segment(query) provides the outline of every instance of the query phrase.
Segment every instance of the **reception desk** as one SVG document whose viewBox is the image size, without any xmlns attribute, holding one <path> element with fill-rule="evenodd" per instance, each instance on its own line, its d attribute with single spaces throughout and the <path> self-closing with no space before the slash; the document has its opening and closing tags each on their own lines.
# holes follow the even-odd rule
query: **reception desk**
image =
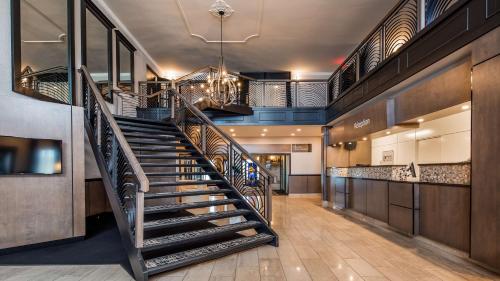
<svg viewBox="0 0 500 281">
<path fill-rule="evenodd" d="M 463 176 L 469 163 L 459 163 L 457 164 L 445 164 L 460 172 L 462 176 L 450 177 L 445 173 L 436 173 L 436 177 L 441 177 L 437 182 L 430 182 L 432 173 L 428 167 L 424 177 L 426 181 L 412 181 L 402 178 L 392 178 L 395 175 L 404 175 L 396 173 L 388 173 L 387 170 L 398 170 L 400 166 L 375 167 L 354 167 L 355 171 L 346 171 L 344 167 L 342 171 L 330 171 L 328 179 L 329 200 L 335 209 L 347 209 L 385 223 L 393 229 L 408 236 L 414 236 L 419 235 L 463 251 L 468 251 L 470 246 L 470 184 L 467 176 Z M 377 169 L 387 175 L 391 174 L 391 178 L 385 178 L 378 174 L 373 174 L 373 169 Z M 442 165 L 434 165 L 434 168 L 442 169 Z M 359 177 L 355 176 L 369 176 L 378 178 Z M 365 174 L 360 170 L 367 169 Z"/>
</svg>

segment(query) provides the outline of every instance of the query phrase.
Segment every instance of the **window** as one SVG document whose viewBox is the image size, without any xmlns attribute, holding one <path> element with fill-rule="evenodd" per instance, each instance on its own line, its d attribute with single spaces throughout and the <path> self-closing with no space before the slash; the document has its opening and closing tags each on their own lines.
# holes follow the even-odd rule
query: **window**
<svg viewBox="0 0 500 281">
<path fill-rule="evenodd" d="M 12 52 L 13 58 L 13 91 L 44 100 L 72 104 L 73 52 L 73 37 L 72 33 L 73 19 L 72 13 L 73 9 L 71 0 L 36 1 L 31 0 L 12 0 L 12 34 L 13 48 Z"/>
<path fill-rule="evenodd" d="M 112 58 L 112 31 L 114 26 L 90 0 L 82 0 L 82 13 L 81 17 L 82 23 L 82 64 L 85 64 L 91 76 L 104 98 L 109 102 L 113 102 L 112 87 L 113 83 Z"/>
<path fill-rule="evenodd" d="M 116 31 L 116 55 L 117 83 L 119 88 L 123 90 L 130 91 L 134 91 L 134 55 L 135 49 L 131 43 L 125 38 L 121 32 Z"/>
</svg>

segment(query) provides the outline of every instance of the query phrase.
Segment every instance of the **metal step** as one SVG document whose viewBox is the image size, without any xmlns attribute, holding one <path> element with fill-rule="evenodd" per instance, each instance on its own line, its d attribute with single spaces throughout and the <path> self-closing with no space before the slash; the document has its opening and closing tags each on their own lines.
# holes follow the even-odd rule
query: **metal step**
<svg viewBox="0 0 500 281">
<path fill-rule="evenodd" d="M 167 192 L 157 193 L 146 193 L 144 197 L 146 198 L 144 199 L 154 199 L 167 198 L 178 197 L 189 196 L 208 195 L 223 194 L 230 193 L 233 191 L 229 189 L 215 189 L 213 190 L 205 190 L 183 191 Z"/>
<path fill-rule="evenodd" d="M 193 145 L 189 143 L 176 142 L 156 141 L 147 140 L 141 139 L 127 139 L 128 143 L 131 144 L 151 145 L 169 147 L 184 147 L 182 146 L 188 147 L 192 147 Z"/>
<path fill-rule="evenodd" d="M 152 134 L 138 133 L 124 132 L 123 135 L 128 138 L 144 139 L 148 139 L 167 140 L 171 140 L 169 141 L 176 140 L 184 140 L 185 138 L 177 136 L 171 135 L 156 135 Z"/>
<path fill-rule="evenodd" d="M 199 156 L 178 156 L 170 154 L 136 154 L 136 158 L 139 159 L 156 159 L 175 160 L 197 160 L 204 159 L 203 157 Z"/>
<path fill-rule="evenodd" d="M 212 166 L 209 164 L 181 164 L 163 163 L 141 163 L 141 167 L 146 168 L 152 168 L 161 167 L 166 168 L 185 167 L 187 168 L 192 167 L 196 167 L 209 168 Z"/>
<path fill-rule="evenodd" d="M 180 267 L 213 259 L 222 257 L 223 256 L 248 249 L 271 242 L 274 238 L 272 235 L 261 233 L 256 235 L 235 239 L 195 249 L 155 258 L 149 259 L 144 262 L 147 269 L 148 274 L 154 274 L 175 269 Z"/>
<path fill-rule="evenodd" d="M 259 227 L 262 223 L 257 221 L 247 221 L 245 222 L 231 224 L 192 231 L 170 235 L 154 238 L 144 240 L 144 247 L 141 251 L 148 251 L 161 249 L 199 241 L 202 240 L 206 240 L 219 237 L 225 234 L 234 233 L 245 230 L 252 229 Z"/>
<path fill-rule="evenodd" d="M 120 120 L 116 120 L 120 127 L 123 126 L 130 126 L 134 127 L 134 126 L 143 128 L 162 129 L 166 128 L 168 129 L 177 130 L 177 127 L 169 123 L 163 123 L 155 125 L 151 124 L 136 122 L 132 122 Z"/>
<path fill-rule="evenodd" d="M 207 201 L 195 202 L 185 203 L 169 204 L 156 206 L 144 207 L 144 214 L 154 214 L 167 212 L 171 212 L 188 209 L 204 208 L 207 207 L 224 205 L 233 204 L 237 203 L 241 201 L 240 199 L 224 199 L 220 200 Z"/>
<path fill-rule="evenodd" d="M 120 129 L 124 132 L 138 132 L 149 133 L 158 134 L 177 135 L 183 135 L 182 133 L 178 132 L 178 130 L 173 128 L 169 129 L 168 128 L 164 129 L 143 128 L 139 125 L 135 127 L 133 126 L 120 126 Z"/>
<path fill-rule="evenodd" d="M 182 153 L 197 153 L 197 150 L 191 149 L 175 149 L 171 148 L 153 147 L 141 147 L 133 146 L 130 148 L 134 151 L 139 151 L 158 152 L 163 152 Z"/>
<path fill-rule="evenodd" d="M 114 115 L 115 119 L 115 120 L 120 121 L 134 122 L 135 123 L 143 124 L 162 125 L 171 125 L 173 124 L 168 121 L 158 120 L 139 118 L 135 117 L 122 116 L 118 115 Z"/>
<path fill-rule="evenodd" d="M 150 221 L 144 222 L 144 230 L 147 231 L 177 227 L 192 224 L 228 218 L 233 217 L 245 216 L 251 213 L 251 211 L 247 209 L 236 209 L 238 210 L 233 210 L 217 212 L 188 216 L 177 217 L 157 220 Z"/>
<path fill-rule="evenodd" d="M 186 181 L 166 182 L 150 182 L 150 186 L 153 187 L 160 187 L 177 186 L 196 185 L 210 185 L 221 184 L 225 182 L 222 180 L 200 180 L 198 181 Z"/>
<path fill-rule="evenodd" d="M 176 172 L 172 173 L 158 172 L 153 172 L 149 173 L 146 173 L 146 176 L 151 177 L 167 177 L 186 176 L 196 176 L 213 175 L 217 175 L 217 173 L 215 172 Z"/>
</svg>

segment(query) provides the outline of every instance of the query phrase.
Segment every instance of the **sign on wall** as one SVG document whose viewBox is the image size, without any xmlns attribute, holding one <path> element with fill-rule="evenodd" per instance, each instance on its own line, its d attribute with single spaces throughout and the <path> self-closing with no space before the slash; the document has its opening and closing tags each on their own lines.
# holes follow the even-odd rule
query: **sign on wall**
<svg viewBox="0 0 500 281">
<path fill-rule="evenodd" d="M 292 152 L 312 152 L 312 144 L 292 144 Z"/>
<path fill-rule="evenodd" d="M 382 159 L 381 164 L 387 165 L 391 165 L 394 164 L 394 150 L 389 150 L 387 151 L 383 151 L 382 154 Z"/>
</svg>

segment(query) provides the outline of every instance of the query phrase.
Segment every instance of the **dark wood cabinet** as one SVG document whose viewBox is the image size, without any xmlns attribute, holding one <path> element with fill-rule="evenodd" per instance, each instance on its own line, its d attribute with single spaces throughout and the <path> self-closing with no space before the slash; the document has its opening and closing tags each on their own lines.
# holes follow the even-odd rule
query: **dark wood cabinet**
<svg viewBox="0 0 500 281">
<path fill-rule="evenodd" d="M 363 179 L 350 179 L 350 184 L 352 185 L 351 194 L 351 203 L 350 207 L 354 210 L 358 212 L 366 215 L 366 204 L 367 200 L 366 193 L 366 183 L 367 181 Z"/>
<path fill-rule="evenodd" d="M 414 234 L 413 221 L 413 215 L 414 217 L 413 209 L 398 206 L 394 205 L 389 205 L 389 218 L 388 216 L 389 225 L 397 230 L 410 236 Z"/>
<path fill-rule="evenodd" d="M 389 225 L 403 233 L 410 235 L 415 234 L 416 229 L 414 220 L 416 208 L 414 200 L 415 188 L 414 183 L 398 182 L 389 182 L 388 188 L 389 208 L 388 221 Z"/>
<path fill-rule="evenodd" d="M 463 251 L 469 251 L 470 237 L 470 186 L 456 186 L 440 185 L 420 184 L 420 221 L 420 235 Z"/>
<path fill-rule="evenodd" d="M 337 208 L 341 209 L 346 208 L 348 207 L 348 203 L 349 191 L 347 187 L 347 178 L 339 177 L 335 177 L 334 180 L 334 188 L 335 192 L 334 199 L 334 207 Z"/>
<path fill-rule="evenodd" d="M 388 181 L 372 180 L 366 180 L 366 198 L 367 196 L 366 205 L 366 211 L 367 215 L 371 217 L 384 222 L 388 222 Z"/>
<path fill-rule="evenodd" d="M 321 193 L 321 175 L 289 175 L 289 194 L 298 194 L 317 193 Z"/>
</svg>

